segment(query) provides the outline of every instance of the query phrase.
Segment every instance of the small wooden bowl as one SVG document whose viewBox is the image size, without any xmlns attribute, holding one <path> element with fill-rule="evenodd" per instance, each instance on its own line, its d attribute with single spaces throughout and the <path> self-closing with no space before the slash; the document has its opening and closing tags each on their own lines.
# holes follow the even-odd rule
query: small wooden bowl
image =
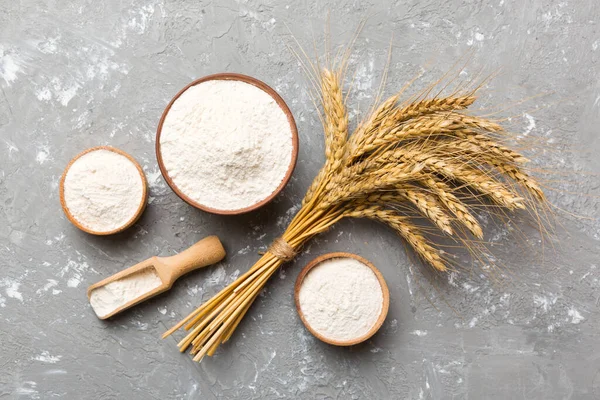
<svg viewBox="0 0 600 400">
<path fill-rule="evenodd" d="M 307 265 L 303 269 L 300 273 L 296 281 L 294 291 L 295 303 L 298 314 L 306 328 L 317 338 L 326 343 L 338 346 L 351 346 L 365 341 L 371 337 L 379 330 L 388 314 L 389 304 L 389 291 L 386 283 L 380 271 L 371 263 L 365 259 L 355 254 L 342 252 L 327 253 L 314 259 Z M 370 330 L 362 336 L 351 340 L 343 341 L 334 340 L 323 336 L 314 330 L 307 321 L 300 307 L 299 294 L 301 286 L 305 277 L 309 271 L 321 263 L 332 258 L 352 258 L 368 266 L 375 274 L 381 286 L 383 298 L 383 303 L 380 316 Z"/>
<path fill-rule="evenodd" d="M 148 187 L 146 178 L 142 168 L 139 164 L 132 156 L 125 152 L 116 148 L 109 146 L 96 146 L 88 149 L 78 154 L 69 162 L 64 171 L 61 178 L 59 188 L 61 206 L 69 221 L 79 229 L 90 234 L 102 236 L 110 235 L 122 232 L 133 225 L 141 216 L 146 207 L 148 194 Z M 139 173 L 143 183 L 142 201 L 133 217 L 122 226 L 114 230 L 103 232 L 98 232 L 90 229 L 80 224 L 71 213 L 66 204 L 64 196 L 64 183 L 67 173 L 75 161 L 86 154 L 97 150 L 107 150 L 124 156 L 132 162 L 136 167 Z"/>
<path fill-rule="evenodd" d="M 241 74 L 233 73 L 219 73 L 217 74 L 209 75 L 193 81 L 187 85 L 176 94 L 166 107 L 160 119 L 157 130 L 156 137 L 156 151 L 157 161 L 162 175 L 169 186 L 180 198 L 192 206 L 204 211 L 215 214 L 224 215 L 236 215 L 246 213 L 257 209 L 268 203 L 272 200 L 281 192 L 288 182 L 294 170 L 296 164 L 298 153 L 298 134 L 295 120 L 289 108 L 285 102 L 277 92 L 265 83 L 255 78 Z M 285 176 L 273 193 L 263 200 L 251 206 L 236 210 L 222 210 L 208 207 L 197 202 L 187 196 L 174 184 L 165 167 L 162 157 L 160 145 L 160 138 L 163 125 L 167 115 L 175 101 L 189 88 L 196 85 L 211 80 L 231 80 L 244 82 L 252 85 L 262 90 L 271 96 L 277 103 L 286 115 L 289 122 L 292 133 L 292 156 L 291 161 Z"/>
</svg>

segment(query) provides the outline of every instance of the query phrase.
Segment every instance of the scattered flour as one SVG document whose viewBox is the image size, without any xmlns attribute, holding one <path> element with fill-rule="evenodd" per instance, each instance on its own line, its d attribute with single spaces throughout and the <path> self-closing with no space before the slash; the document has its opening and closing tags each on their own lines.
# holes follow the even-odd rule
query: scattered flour
<svg viewBox="0 0 600 400">
<path fill-rule="evenodd" d="M 250 247 L 249 245 L 239 250 L 237 254 L 244 255 L 249 253 L 250 251 Z"/>
<path fill-rule="evenodd" d="M 85 272 L 89 269 L 89 265 L 86 261 L 82 261 L 81 257 L 79 257 L 78 261 L 76 261 L 69 259 L 64 267 L 60 270 L 59 275 L 62 278 L 69 275 L 67 282 L 67 286 L 73 288 L 78 287 L 82 280 Z M 54 288 L 53 290 L 53 294 L 56 294 Z M 96 271 L 92 269 L 93 272 L 97 272 Z M 57 292 L 60 293 L 60 291 Z"/>
<path fill-rule="evenodd" d="M 36 160 L 38 163 L 39 164 L 44 164 L 48 159 L 49 153 L 47 149 L 42 149 L 38 151 L 36 155 Z"/>
<path fill-rule="evenodd" d="M 49 363 L 53 364 L 58 362 L 61 360 L 62 356 L 53 356 L 47 351 L 42 351 L 42 353 L 41 354 L 34 357 L 33 356 L 33 360 L 40 361 L 40 362 Z"/>
<path fill-rule="evenodd" d="M 174 103 L 165 118 L 160 137 L 160 150 L 165 167 L 175 186 L 190 199 L 205 206 L 221 210 L 237 210 L 251 206 L 269 197 L 279 186 L 286 174 L 292 159 L 292 132 L 286 114 L 269 94 L 255 86 L 241 81 L 213 80 L 195 85 L 185 91 Z"/>
<path fill-rule="evenodd" d="M 0 280 L 0 287 L 4 287 L 6 295 L 10 298 L 12 298 L 23 302 L 23 296 L 19 289 L 22 284 L 18 281 L 7 277 Z M 0 304 L 4 305 L 5 301 L 0 300 Z"/>
<path fill-rule="evenodd" d="M 16 80 L 17 76 L 20 71 L 19 63 L 17 59 L 14 54 L 4 49 L 0 44 L 0 77 L 4 80 L 6 84 L 10 86 L 11 83 Z"/>
<path fill-rule="evenodd" d="M 143 197 L 145 184 L 136 165 L 126 157 L 116 152 L 104 149 L 98 149 L 85 154 L 77 159 L 68 170 L 64 182 L 64 197 L 66 206 L 75 220 L 86 228 L 95 232 L 103 233 L 113 231 L 127 224 L 135 217 L 140 205 L 144 201 Z"/>
<path fill-rule="evenodd" d="M 522 115 L 524 115 L 528 122 L 528 124 L 523 134 L 525 136 L 529 135 L 535 128 L 536 126 L 536 122 L 534 118 L 530 115 L 526 113 Z"/>
<path fill-rule="evenodd" d="M 109 314 L 124 305 L 157 288 L 162 285 L 162 281 L 154 268 L 147 268 L 147 269 L 100 287 L 93 290 L 90 296 L 90 303 L 97 316 L 101 318 Z"/>
<path fill-rule="evenodd" d="M 79 276 L 74 276 L 70 278 L 69 278 L 67 282 L 67 286 L 71 288 L 75 288 L 78 287 L 81 282 L 81 277 Z"/>
<path fill-rule="evenodd" d="M 299 291 L 299 298 L 300 308 L 307 322 L 314 331 L 329 339 L 340 341 L 346 341 L 358 338 L 366 334 L 374 325 L 382 312 L 383 302 L 383 292 L 377 277 L 371 269 L 359 261 L 351 258 L 337 258 L 324 261 L 319 265 L 315 267 L 305 276 Z"/>
<path fill-rule="evenodd" d="M 38 390 L 36 389 L 37 383 L 33 381 L 25 381 L 17 387 L 14 392 L 19 397 L 26 397 L 30 399 L 38 399 L 40 398 Z"/>
<path fill-rule="evenodd" d="M 473 317 L 469 323 L 469 325 L 468 323 L 469 328 L 473 328 L 477 325 L 478 319 L 478 317 Z"/>
<path fill-rule="evenodd" d="M 36 290 L 36 294 L 40 295 L 45 292 L 58 285 L 58 281 L 57 281 L 53 279 L 47 279 L 47 283 L 41 288 Z"/>
<path fill-rule="evenodd" d="M 568 310 L 568 316 L 571 317 L 571 321 L 569 321 L 573 324 L 577 324 L 581 323 L 581 322 L 586 319 L 579 313 L 579 311 L 572 307 Z"/>
</svg>

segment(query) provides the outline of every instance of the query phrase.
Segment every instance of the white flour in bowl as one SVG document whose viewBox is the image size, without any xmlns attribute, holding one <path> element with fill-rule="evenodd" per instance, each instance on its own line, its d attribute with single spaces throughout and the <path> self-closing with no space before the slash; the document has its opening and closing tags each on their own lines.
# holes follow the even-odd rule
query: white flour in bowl
<svg viewBox="0 0 600 400">
<path fill-rule="evenodd" d="M 383 291 L 375 273 L 366 265 L 354 258 L 333 258 L 322 262 L 311 269 L 303 279 L 298 295 L 301 311 L 307 323 L 315 331 L 326 338 L 337 341 L 347 341 L 359 338 L 369 332 L 376 322 L 381 314 L 383 306 Z"/>
<path fill-rule="evenodd" d="M 258 87 L 244 82 L 232 80 L 211 80 L 190 87 L 176 100 L 165 117 L 160 136 L 160 150 L 165 169 L 176 187 L 189 198 L 202 205 L 219 210 L 237 210 L 249 207 L 269 197 L 278 187 L 284 178 L 291 163 L 293 150 L 291 126 L 284 111 L 270 95 Z"/>
<path fill-rule="evenodd" d="M 144 200 L 143 196 L 145 183 L 136 166 L 132 161 L 123 155 L 106 149 L 98 149 L 89 152 L 75 160 L 65 175 L 63 194 L 66 206 L 73 217 L 79 224 L 88 229 L 98 233 L 109 232 L 122 227 L 134 218 Z"/>
</svg>

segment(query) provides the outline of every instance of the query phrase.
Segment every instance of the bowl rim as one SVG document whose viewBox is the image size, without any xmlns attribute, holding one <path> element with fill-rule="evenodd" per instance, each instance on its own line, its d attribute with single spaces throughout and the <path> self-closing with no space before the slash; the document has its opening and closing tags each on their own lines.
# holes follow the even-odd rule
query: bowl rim
<svg viewBox="0 0 600 400">
<path fill-rule="evenodd" d="M 217 73 L 202 77 L 191 82 L 179 91 L 170 101 L 163 112 L 159 121 L 156 134 L 155 147 L 157 161 L 162 175 L 168 185 L 178 197 L 192 206 L 203 211 L 219 215 L 237 215 L 247 213 L 256 210 L 270 202 L 282 191 L 289 181 L 295 168 L 297 162 L 299 143 L 297 126 L 295 120 L 291 111 L 281 96 L 272 88 L 265 83 L 253 77 L 237 73 Z M 167 115 L 175 101 L 187 90 L 191 87 L 212 80 L 227 80 L 240 81 L 254 86 L 264 91 L 274 99 L 286 115 L 292 134 L 292 156 L 286 174 L 276 189 L 268 196 L 259 202 L 244 208 L 233 210 L 223 210 L 209 207 L 197 202 L 190 198 L 180 190 L 169 175 L 163 161 L 160 145 L 160 140 L 162 128 Z"/>
<path fill-rule="evenodd" d="M 387 284 L 381 273 L 371 262 L 356 254 L 344 252 L 335 252 L 322 255 L 309 262 L 301 271 L 296 280 L 294 291 L 295 304 L 298 314 L 304 325 L 312 335 L 326 343 L 337 346 L 352 346 L 364 342 L 370 338 L 380 329 L 388 314 L 390 298 Z M 335 340 L 324 336 L 314 330 L 307 321 L 301 309 L 299 298 L 299 294 L 301 286 L 306 275 L 315 267 L 325 261 L 335 258 L 352 258 L 366 265 L 373 271 L 379 282 L 382 291 L 383 299 L 383 303 L 380 315 L 369 331 L 360 337 L 349 340 Z"/>
<path fill-rule="evenodd" d="M 100 236 L 106 236 L 122 232 L 132 226 L 138 221 L 146 207 L 148 196 L 148 183 L 144 172 L 140 164 L 129 154 L 115 147 L 106 146 L 97 146 L 89 148 L 81 152 L 71 159 L 65 168 L 61 177 L 59 185 L 59 194 L 61 206 L 68 220 L 79 229 L 90 234 Z M 107 150 L 121 155 L 125 157 L 134 164 L 142 180 L 143 187 L 142 200 L 135 214 L 123 225 L 110 231 L 95 231 L 83 225 L 73 216 L 68 207 L 64 195 L 64 183 L 68 172 L 74 163 L 80 158 L 86 154 L 100 150 Z"/>
</svg>

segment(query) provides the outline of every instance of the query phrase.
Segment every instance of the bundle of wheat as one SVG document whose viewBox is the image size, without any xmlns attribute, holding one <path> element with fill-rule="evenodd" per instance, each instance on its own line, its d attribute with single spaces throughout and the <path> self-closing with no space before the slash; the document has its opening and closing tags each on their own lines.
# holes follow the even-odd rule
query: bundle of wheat
<svg viewBox="0 0 600 400">
<path fill-rule="evenodd" d="M 220 344 L 228 340 L 267 281 L 283 263 L 294 258 L 299 248 L 307 241 L 345 217 L 373 219 L 385 223 L 395 230 L 424 261 L 438 271 L 447 271 L 451 266 L 451 260 L 435 246 L 422 227 L 414 221 L 419 218 L 427 220 L 444 235 L 459 237 L 465 244 L 469 234 L 479 239 L 483 238 L 483 230 L 473 212 L 472 202 L 487 202 L 507 211 L 527 208 L 546 200 L 538 183 L 523 170 L 525 158 L 502 143 L 506 134 L 500 125 L 487 119 L 467 114 L 464 110 L 474 103 L 477 89 L 457 92 L 447 97 L 427 97 L 429 91 L 400 103 L 400 93 L 382 102 L 350 137 L 348 133 L 349 119 L 342 87 L 343 67 L 332 70 L 322 69 L 317 80 L 322 104 L 326 162 L 304 197 L 301 208 L 281 237 L 275 240 L 264 255 L 244 274 L 166 333 L 163 338 L 185 325 L 185 330 L 191 330 L 178 346 L 182 352 L 190 347 L 195 361 L 199 361 L 206 355 L 212 355 Z"/>
</svg>

